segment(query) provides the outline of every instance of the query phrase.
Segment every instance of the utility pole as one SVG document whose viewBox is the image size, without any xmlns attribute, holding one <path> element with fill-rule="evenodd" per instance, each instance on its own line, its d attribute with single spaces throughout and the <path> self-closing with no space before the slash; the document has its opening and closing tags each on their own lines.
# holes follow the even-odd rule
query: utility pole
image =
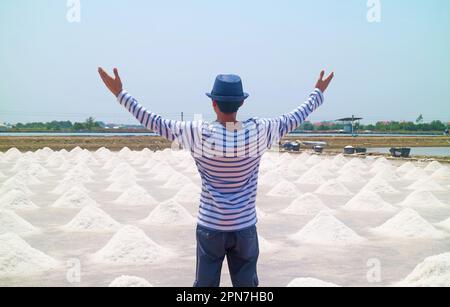
<svg viewBox="0 0 450 307">
<path fill-rule="evenodd" d="M 181 121 L 184 121 L 184 112 L 181 112 Z"/>
</svg>

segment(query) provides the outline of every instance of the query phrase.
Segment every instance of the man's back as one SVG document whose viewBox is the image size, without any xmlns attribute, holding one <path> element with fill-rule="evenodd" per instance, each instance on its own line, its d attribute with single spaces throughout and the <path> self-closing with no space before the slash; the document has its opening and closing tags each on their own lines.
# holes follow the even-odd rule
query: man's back
<svg viewBox="0 0 450 307">
<path fill-rule="evenodd" d="M 221 231 L 238 231 L 252 226 L 257 223 L 255 204 L 257 189 L 259 164 L 262 156 L 273 144 L 277 144 L 286 134 L 295 130 L 317 108 L 323 103 L 323 92 L 316 88 L 309 96 L 306 102 L 291 112 L 276 118 L 266 119 L 253 118 L 243 122 L 238 129 L 234 124 L 225 126 L 217 122 L 212 123 L 200 122 L 182 122 L 165 119 L 155 113 L 149 112 L 124 90 L 118 96 L 119 103 L 129 110 L 145 127 L 154 131 L 170 141 L 176 142 L 191 152 L 195 160 L 202 179 L 202 189 L 199 213 L 198 224 L 206 228 Z"/>
</svg>

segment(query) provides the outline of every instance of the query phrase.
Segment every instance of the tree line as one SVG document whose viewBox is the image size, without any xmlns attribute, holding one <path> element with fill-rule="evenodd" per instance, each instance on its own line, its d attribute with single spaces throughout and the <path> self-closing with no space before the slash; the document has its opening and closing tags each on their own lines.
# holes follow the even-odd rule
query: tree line
<svg viewBox="0 0 450 307">
<path fill-rule="evenodd" d="M 83 122 L 59 121 L 43 122 L 21 123 L 13 124 L 11 130 L 20 131 L 56 131 L 54 132 L 63 131 L 71 131 L 75 132 L 80 131 L 96 131 L 104 129 L 105 125 L 102 121 L 97 121 L 92 117 L 90 117 Z"/>
</svg>

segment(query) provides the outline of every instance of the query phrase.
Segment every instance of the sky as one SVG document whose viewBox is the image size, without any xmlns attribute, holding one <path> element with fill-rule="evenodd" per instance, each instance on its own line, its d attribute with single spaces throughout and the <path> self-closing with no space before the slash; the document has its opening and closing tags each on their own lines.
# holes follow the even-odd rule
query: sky
<svg viewBox="0 0 450 307">
<path fill-rule="evenodd" d="M 66 15 L 70 9 L 67 0 L 1 0 L 0 5 L 0 121 L 9 123 L 60 120 L 82 121 L 91 115 L 100 121 L 131 124 L 136 122 L 104 87 L 97 74 L 97 67 L 102 65 L 106 69 L 119 68 L 125 88 L 149 110 L 173 119 L 179 119 L 182 111 L 189 120 L 199 113 L 207 120 L 214 120 L 210 100 L 204 95 L 211 90 L 216 75 L 222 73 L 239 74 L 250 97 L 241 110 L 239 118 L 277 116 L 290 111 L 302 103 L 313 89 L 321 68 L 335 73 L 335 79 L 326 93 L 324 105 L 310 117 L 312 121 L 332 120 L 353 115 L 363 117 L 365 123 L 386 120 L 414 120 L 422 113 L 426 122 L 434 119 L 450 122 L 450 0 L 381 0 L 380 22 L 369 22 L 367 16 L 369 10 L 367 0 L 271 0 L 168 0 L 164 1 L 142 0 L 80 0 L 80 22 L 69 22 Z"/>
</svg>

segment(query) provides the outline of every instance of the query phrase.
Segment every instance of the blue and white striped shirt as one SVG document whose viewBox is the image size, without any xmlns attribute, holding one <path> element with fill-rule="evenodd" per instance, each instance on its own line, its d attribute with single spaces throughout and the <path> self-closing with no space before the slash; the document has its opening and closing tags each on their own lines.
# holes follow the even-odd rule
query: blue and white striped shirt
<svg viewBox="0 0 450 307">
<path fill-rule="evenodd" d="M 201 121 L 186 122 L 164 119 L 159 115 L 148 111 L 124 90 L 118 96 L 118 101 L 145 127 L 152 130 L 170 141 L 176 142 L 192 153 L 202 180 L 202 188 L 198 220 L 198 224 L 204 227 L 221 231 L 238 231 L 255 225 L 257 221 L 255 206 L 260 161 L 263 154 L 274 144 L 278 144 L 282 137 L 296 129 L 314 111 L 322 104 L 324 99 L 323 94 L 319 89 L 315 89 L 310 95 L 306 102 L 293 111 L 280 117 L 269 119 L 252 118 L 238 124 L 229 124 L 225 126 L 217 122 L 210 123 Z"/>
</svg>

